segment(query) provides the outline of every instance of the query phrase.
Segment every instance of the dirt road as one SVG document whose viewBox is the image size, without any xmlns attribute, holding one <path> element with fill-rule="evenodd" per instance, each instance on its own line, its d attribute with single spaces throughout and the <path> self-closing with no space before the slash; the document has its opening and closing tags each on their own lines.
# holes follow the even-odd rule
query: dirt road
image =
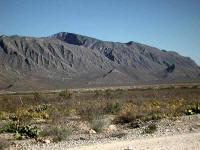
<svg viewBox="0 0 200 150">
<path fill-rule="evenodd" d="M 200 150 L 200 133 L 191 133 L 187 134 L 171 136 L 156 138 L 147 139 L 143 139 L 131 141 L 111 142 L 113 143 L 102 144 L 86 146 L 82 146 L 68 149 L 66 150 Z"/>
</svg>

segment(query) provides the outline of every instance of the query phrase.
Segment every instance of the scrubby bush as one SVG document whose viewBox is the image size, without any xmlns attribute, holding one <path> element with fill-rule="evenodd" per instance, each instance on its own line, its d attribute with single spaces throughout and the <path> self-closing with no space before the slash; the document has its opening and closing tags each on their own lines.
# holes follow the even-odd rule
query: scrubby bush
<svg viewBox="0 0 200 150">
<path fill-rule="evenodd" d="M 103 107 L 103 103 L 98 103 L 94 101 L 95 102 L 85 102 L 80 105 L 80 107 L 75 108 L 78 110 L 76 110 L 79 115 L 80 115 L 82 119 L 87 121 L 91 121 L 95 119 L 99 119 L 103 117 L 104 111 Z"/>
<path fill-rule="evenodd" d="M 67 126 L 60 124 L 62 125 L 55 125 L 48 128 L 46 128 L 41 132 L 41 136 L 45 137 L 48 136 L 52 137 L 54 142 L 56 142 L 60 141 L 65 140 L 72 134 L 72 129 L 70 128 L 65 127 Z"/>
<path fill-rule="evenodd" d="M 73 92 L 66 89 L 66 90 L 60 92 L 59 95 L 61 97 L 65 99 L 71 99 L 75 97 L 75 94 Z"/>
<path fill-rule="evenodd" d="M 100 131 L 101 133 L 105 124 L 105 122 L 101 119 L 97 119 L 90 121 L 90 128 L 99 133 Z"/>
<path fill-rule="evenodd" d="M 33 127 L 30 125 L 25 124 L 21 124 L 18 122 L 13 122 L 11 123 L 10 123 L 6 125 L 2 128 L 0 129 L 0 133 L 15 133 L 14 136 L 17 140 L 20 140 L 30 138 L 34 138 L 38 136 L 39 136 L 39 135 L 41 131 L 40 129 L 35 126 Z"/>
<path fill-rule="evenodd" d="M 49 105 L 44 104 L 42 105 L 38 105 L 34 106 L 32 105 L 28 107 L 24 108 L 19 108 L 15 113 L 11 113 L 9 117 L 10 119 L 14 121 L 27 122 L 33 119 L 48 119 L 49 117 L 48 111 L 47 110 L 49 106 Z"/>
<path fill-rule="evenodd" d="M 107 107 L 106 105 L 105 111 L 108 113 L 112 113 L 113 114 L 117 113 L 121 111 L 123 107 L 123 104 L 121 102 L 117 101 L 111 101 L 113 100 L 107 102 Z"/>
<path fill-rule="evenodd" d="M 132 110 L 130 111 L 121 112 L 115 117 L 114 122 L 117 123 L 123 124 L 126 123 L 130 123 L 139 119 L 146 118 L 142 120 L 144 121 L 146 121 L 149 119 L 145 117 L 148 115 L 144 113 L 136 110 Z"/>
</svg>

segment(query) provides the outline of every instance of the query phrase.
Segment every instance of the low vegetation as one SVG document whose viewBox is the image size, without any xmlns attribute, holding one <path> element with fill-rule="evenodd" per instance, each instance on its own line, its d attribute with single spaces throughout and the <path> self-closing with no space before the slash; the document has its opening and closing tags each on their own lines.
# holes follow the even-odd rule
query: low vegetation
<svg viewBox="0 0 200 150">
<path fill-rule="evenodd" d="M 103 128 L 105 124 L 106 123 L 102 120 L 100 119 L 96 119 L 91 121 L 90 122 L 90 128 L 97 132 L 98 133 L 102 132 Z"/>
<path fill-rule="evenodd" d="M 72 134 L 72 130 L 71 129 L 66 127 L 67 126 L 61 125 L 55 125 L 53 126 L 49 127 L 51 128 L 46 128 L 41 132 L 41 136 L 44 137 L 52 137 L 52 140 L 55 142 L 57 142 L 68 139 L 71 134 Z"/>
<path fill-rule="evenodd" d="M 18 122 L 12 122 L 6 125 L 2 128 L 0 129 L 0 133 L 14 133 L 14 135 L 15 139 L 20 140 L 25 139 L 38 137 L 41 131 L 40 129 L 35 126 L 34 127 L 30 125 L 22 124 L 21 124 Z"/>
<path fill-rule="evenodd" d="M 76 92 L 68 90 L 61 91 L 60 93 L 49 93 L 43 94 L 36 92 L 30 94 L 4 95 L 0 96 L 0 120 L 4 120 L 7 124 L 0 128 L 0 132 L 4 133 L 8 132 L 13 134 L 16 139 L 23 139 L 41 137 L 49 137 L 53 139 L 53 141 L 59 141 L 68 139 L 77 129 L 67 126 L 75 117 L 78 122 L 83 122 L 88 124 L 89 128 L 99 133 L 103 132 L 105 125 L 104 119 L 108 116 L 114 116 L 112 123 L 119 125 L 126 125 L 131 128 L 137 128 L 143 123 L 155 122 L 163 118 L 169 118 L 173 119 L 183 115 L 191 115 L 200 113 L 200 89 L 196 86 L 188 88 L 174 88 L 174 87 L 158 89 L 133 89 L 125 90 L 121 89 L 113 90 L 100 90 L 80 92 Z M 157 129 L 156 122 L 148 126 L 143 133 L 154 133 Z"/>
</svg>

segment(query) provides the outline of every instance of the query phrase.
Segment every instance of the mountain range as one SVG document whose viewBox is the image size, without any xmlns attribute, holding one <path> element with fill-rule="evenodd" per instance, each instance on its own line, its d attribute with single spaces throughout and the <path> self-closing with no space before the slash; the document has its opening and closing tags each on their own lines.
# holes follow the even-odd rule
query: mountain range
<svg viewBox="0 0 200 150">
<path fill-rule="evenodd" d="M 41 37 L 41 38 L 18 36 L 0 36 L 0 90 L 38 90 L 64 88 L 83 87 L 106 86 L 128 85 L 160 83 L 189 82 L 200 82 L 200 68 L 191 58 L 182 56 L 176 52 L 161 50 L 154 47 L 138 43 L 132 41 L 125 43 L 104 41 L 89 37 L 71 33 L 63 32 L 46 37 Z"/>
</svg>

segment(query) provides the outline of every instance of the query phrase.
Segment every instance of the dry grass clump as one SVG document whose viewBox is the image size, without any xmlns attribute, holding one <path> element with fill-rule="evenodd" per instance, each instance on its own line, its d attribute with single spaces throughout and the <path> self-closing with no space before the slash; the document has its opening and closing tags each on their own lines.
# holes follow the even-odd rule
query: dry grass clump
<svg viewBox="0 0 200 150">
<path fill-rule="evenodd" d="M 104 120 L 100 119 L 95 119 L 89 122 L 90 126 L 91 130 L 92 129 L 98 133 L 102 132 L 105 124 Z"/>
<path fill-rule="evenodd" d="M 67 127 L 63 124 L 58 125 L 57 123 L 57 125 L 53 125 L 49 127 L 44 129 L 41 133 L 41 136 L 44 137 L 52 137 L 53 141 L 56 142 L 57 142 L 68 139 L 72 133 L 72 129 Z"/>
<path fill-rule="evenodd" d="M 91 102 L 93 101 L 89 102 L 86 103 L 82 102 L 81 102 L 79 106 L 76 109 L 77 114 L 80 115 L 83 120 L 90 121 L 97 119 L 98 119 L 102 118 L 104 113 L 103 110 L 104 110 L 103 108 L 103 104 L 101 102 L 97 103 L 96 101 Z"/>
<path fill-rule="evenodd" d="M 144 120 L 148 118 L 146 118 L 146 113 L 144 112 L 139 111 L 135 110 L 129 110 L 131 111 L 126 111 L 120 112 L 117 116 L 116 114 L 115 120 L 114 118 L 115 123 L 119 123 L 121 124 L 134 122 L 135 120 L 142 119 Z"/>
</svg>

